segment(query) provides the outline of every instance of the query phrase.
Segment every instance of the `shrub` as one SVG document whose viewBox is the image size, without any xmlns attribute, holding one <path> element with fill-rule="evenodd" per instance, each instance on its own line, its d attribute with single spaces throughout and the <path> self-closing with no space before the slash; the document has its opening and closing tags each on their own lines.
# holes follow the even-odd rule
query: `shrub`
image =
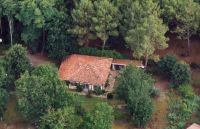
<svg viewBox="0 0 200 129">
<path fill-rule="evenodd" d="M 8 101 L 9 95 L 7 91 L 1 88 L 0 89 L 0 118 L 2 118 L 4 113 L 5 112 Z"/>
<path fill-rule="evenodd" d="M 192 99 L 187 99 L 183 98 L 175 101 L 170 102 L 169 108 L 169 112 L 167 116 L 169 125 L 167 129 L 180 129 L 184 128 L 184 127 L 186 123 L 191 117 L 194 111 L 196 111 L 197 107 L 197 97 L 196 97 Z"/>
<path fill-rule="evenodd" d="M 83 127 L 81 128 L 86 129 L 110 129 L 112 128 L 112 124 L 114 119 L 113 113 L 113 109 L 112 106 L 111 106 L 107 103 L 97 103 L 94 108 L 85 115 L 83 125 Z"/>
<path fill-rule="evenodd" d="M 95 87 L 94 88 L 94 93 L 97 95 L 101 95 L 105 93 L 105 91 L 104 90 L 100 90 L 102 89 L 98 86 L 97 86 Z"/>
<path fill-rule="evenodd" d="M 158 97 L 160 94 L 160 89 L 155 87 L 152 87 L 150 90 L 150 96 L 153 97 Z"/>
<path fill-rule="evenodd" d="M 141 127 L 146 126 L 149 121 L 151 118 L 153 114 L 153 104 L 151 98 L 147 95 L 142 95 L 141 97 L 141 93 L 140 91 L 140 95 L 137 93 L 132 92 L 131 94 L 130 92 L 129 99 L 127 105 L 127 107 L 131 115 L 132 119 L 132 121 L 136 126 Z"/>
<path fill-rule="evenodd" d="M 5 69 L 7 73 L 13 76 L 14 76 L 15 79 L 18 79 L 22 73 L 23 74 L 26 70 L 29 70 L 31 66 L 29 59 L 27 57 L 27 52 L 25 48 L 24 48 L 20 45 L 15 45 L 9 49 L 6 54 L 5 59 Z"/>
<path fill-rule="evenodd" d="M 169 79 L 170 79 L 172 70 L 174 66 L 177 62 L 177 59 L 173 56 L 169 55 L 167 55 L 162 58 L 161 59 L 158 63 L 158 67 L 161 74 L 162 74 Z"/>
<path fill-rule="evenodd" d="M 131 65 L 130 65 L 125 68 L 123 72 L 119 77 L 118 80 L 118 86 L 116 90 L 117 99 L 118 98 L 123 100 L 126 102 L 129 113 L 132 118 L 132 122 L 137 126 L 145 126 L 151 118 L 153 113 L 153 105 L 149 92 L 151 88 L 153 85 L 154 81 L 151 77 L 151 76 L 145 73 L 144 70 L 134 67 Z"/>
<path fill-rule="evenodd" d="M 190 70 L 189 65 L 188 65 L 185 63 L 179 62 L 175 64 L 172 70 L 172 73 L 171 80 L 174 85 L 177 86 L 184 84 L 186 84 L 190 83 L 191 79 L 191 74 Z"/>
<path fill-rule="evenodd" d="M 67 129 L 65 128 L 70 129 L 75 129 L 79 128 L 79 127 L 81 123 L 81 119 L 76 113 L 74 108 L 73 107 L 69 107 L 67 106 L 61 109 L 56 110 L 54 109 L 48 110 L 48 112 L 40 118 L 39 127 L 39 129 Z"/>
<path fill-rule="evenodd" d="M 82 92 L 84 88 L 84 86 L 82 85 L 78 85 L 77 84 L 76 89 L 78 92 Z"/>
<path fill-rule="evenodd" d="M 126 58 L 128 57 L 124 55 L 117 52 L 113 50 L 100 50 L 96 48 L 80 48 L 79 51 L 80 54 L 88 55 L 99 56 L 112 58 L 116 58 L 121 59 Z"/>
<path fill-rule="evenodd" d="M 113 93 L 108 93 L 107 95 L 107 99 L 113 99 L 114 95 L 113 97 Z"/>
<path fill-rule="evenodd" d="M 195 97 L 195 94 L 193 90 L 192 86 L 191 86 L 187 84 L 179 86 L 178 90 L 181 96 L 185 98 L 190 98 L 188 99 L 192 98 L 191 99 Z"/>
</svg>

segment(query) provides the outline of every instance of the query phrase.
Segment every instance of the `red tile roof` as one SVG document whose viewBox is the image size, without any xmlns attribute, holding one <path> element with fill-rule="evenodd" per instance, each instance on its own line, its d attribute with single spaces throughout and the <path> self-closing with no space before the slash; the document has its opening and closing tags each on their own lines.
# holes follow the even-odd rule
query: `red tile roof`
<svg viewBox="0 0 200 129">
<path fill-rule="evenodd" d="M 66 80 L 74 82 L 89 84 L 96 85 L 101 85 L 101 86 L 105 85 L 106 82 L 110 71 L 111 64 L 113 60 L 112 58 L 108 58 L 91 56 L 81 55 L 73 54 L 64 60 L 61 65 L 59 71 L 59 76 L 61 80 Z"/>
<path fill-rule="evenodd" d="M 193 124 L 189 127 L 186 129 L 200 129 L 200 125 L 193 123 L 195 124 Z"/>
</svg>

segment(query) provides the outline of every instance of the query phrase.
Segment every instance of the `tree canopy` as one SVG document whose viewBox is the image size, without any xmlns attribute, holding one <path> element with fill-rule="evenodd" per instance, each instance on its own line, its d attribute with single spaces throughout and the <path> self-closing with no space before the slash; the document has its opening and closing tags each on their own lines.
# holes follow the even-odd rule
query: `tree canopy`
<svg viewBox="0 0 200 129">
<path fill-rule="evenodd" d="M 84 119 L 84 121 L 83 125 L 85 129 L 112 129 L 112 123 L 114 118 L 113 115 L 113 110 L 111 106 L 106 103 L 97 103 L 92 111 L 87 114 L 86 115 Z"/>
<path fill-rule="evenodd" d="M 49 108 L 56 108 L 54 109 L 65 107 L 63 106 L 69 105 L 73 103 L 73 97 L 67 91 L 66 87 L 63 82 L 58 79 L 58 77 L 57 72 L 55 67 L 51 65 L 41 65 L 37 67 L 29 74 L 28 72 L 27 72 L 21 76 L 21 78 L 17 80 L 16 85 L 16 90 L 18 98 L 18 108 L 25 118 L 27 118 L 31 120 L 36 120 L 42 115 L 47 112 Z"/>
<path fill-rule="evenodd" d="M 127 108 L 132 118 L 132 123 L 133 123 L 137 126 L 145 126 L 151 118 L 153 113 L 153 105 L 152 101 L 150 97 L 150 89 L 152 88 L 154 80 L 147 74 L 142 70 L 137 68 L 130 65 L 129 66 L 128 65 L 120 76 L 118 80 L 119 83 L 117 88 L 116 91 L 117 97 L 120 99 L 125 100 L 126 104 L 127 104 Z"/>
</svg>

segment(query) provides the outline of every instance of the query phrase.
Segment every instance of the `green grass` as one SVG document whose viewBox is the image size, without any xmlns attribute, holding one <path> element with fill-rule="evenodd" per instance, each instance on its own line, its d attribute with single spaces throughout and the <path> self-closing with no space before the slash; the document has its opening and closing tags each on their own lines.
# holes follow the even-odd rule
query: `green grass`
<svg viewBox="0 0 200 129">
<path fill-rule="evenodd" d="M 125 111 L 117 109 L 117 107 L 116 109 L 117 105 L 122 104 L 124 103 L 114 99 L 113 100 L 109 100 L 95 97 L 89 97 L 82 95 L 77 95 L 78 100 L 79 100 L 86 111 L 89 111 L 93 109 L 96 104 L 101 102 L 105 102 L 109 104 L 113 107 L 114 111 L 114 116 L 115 120 L 121 120 L 126 119 L 127 115 L 127 113 Z"/>
<path fill-rule="evenodd" d="M 93 109 L 96 104 L 100 102 L 106 102 L 106 100 L 104 99 L 92 97 L 88 97 L 83 95 L 77 95 L 77 99 L 81 102 L 82 105 L 85 109 L 86 110 L 88 111 Z"/>
</svg>

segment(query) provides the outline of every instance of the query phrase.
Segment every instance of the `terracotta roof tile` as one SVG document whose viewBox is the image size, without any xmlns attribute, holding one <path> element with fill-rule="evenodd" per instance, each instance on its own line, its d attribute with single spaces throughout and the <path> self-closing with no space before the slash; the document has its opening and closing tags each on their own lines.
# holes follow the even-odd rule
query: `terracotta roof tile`
<svg viewBox="0 0 200 129">
<path fill-rule="evenodd" d="M 91 56 L 81 55 L 73 54 L 64 60 L 61 65 L 59 71 L 59 76 L 61 80 L 66 80 L 70 81 L 83 83 L 95 85 L 105 85 L 106 82 L 110 71 L 111 64 L 113 60 L 112 58 L 108 58 Z"/>
</svg>

